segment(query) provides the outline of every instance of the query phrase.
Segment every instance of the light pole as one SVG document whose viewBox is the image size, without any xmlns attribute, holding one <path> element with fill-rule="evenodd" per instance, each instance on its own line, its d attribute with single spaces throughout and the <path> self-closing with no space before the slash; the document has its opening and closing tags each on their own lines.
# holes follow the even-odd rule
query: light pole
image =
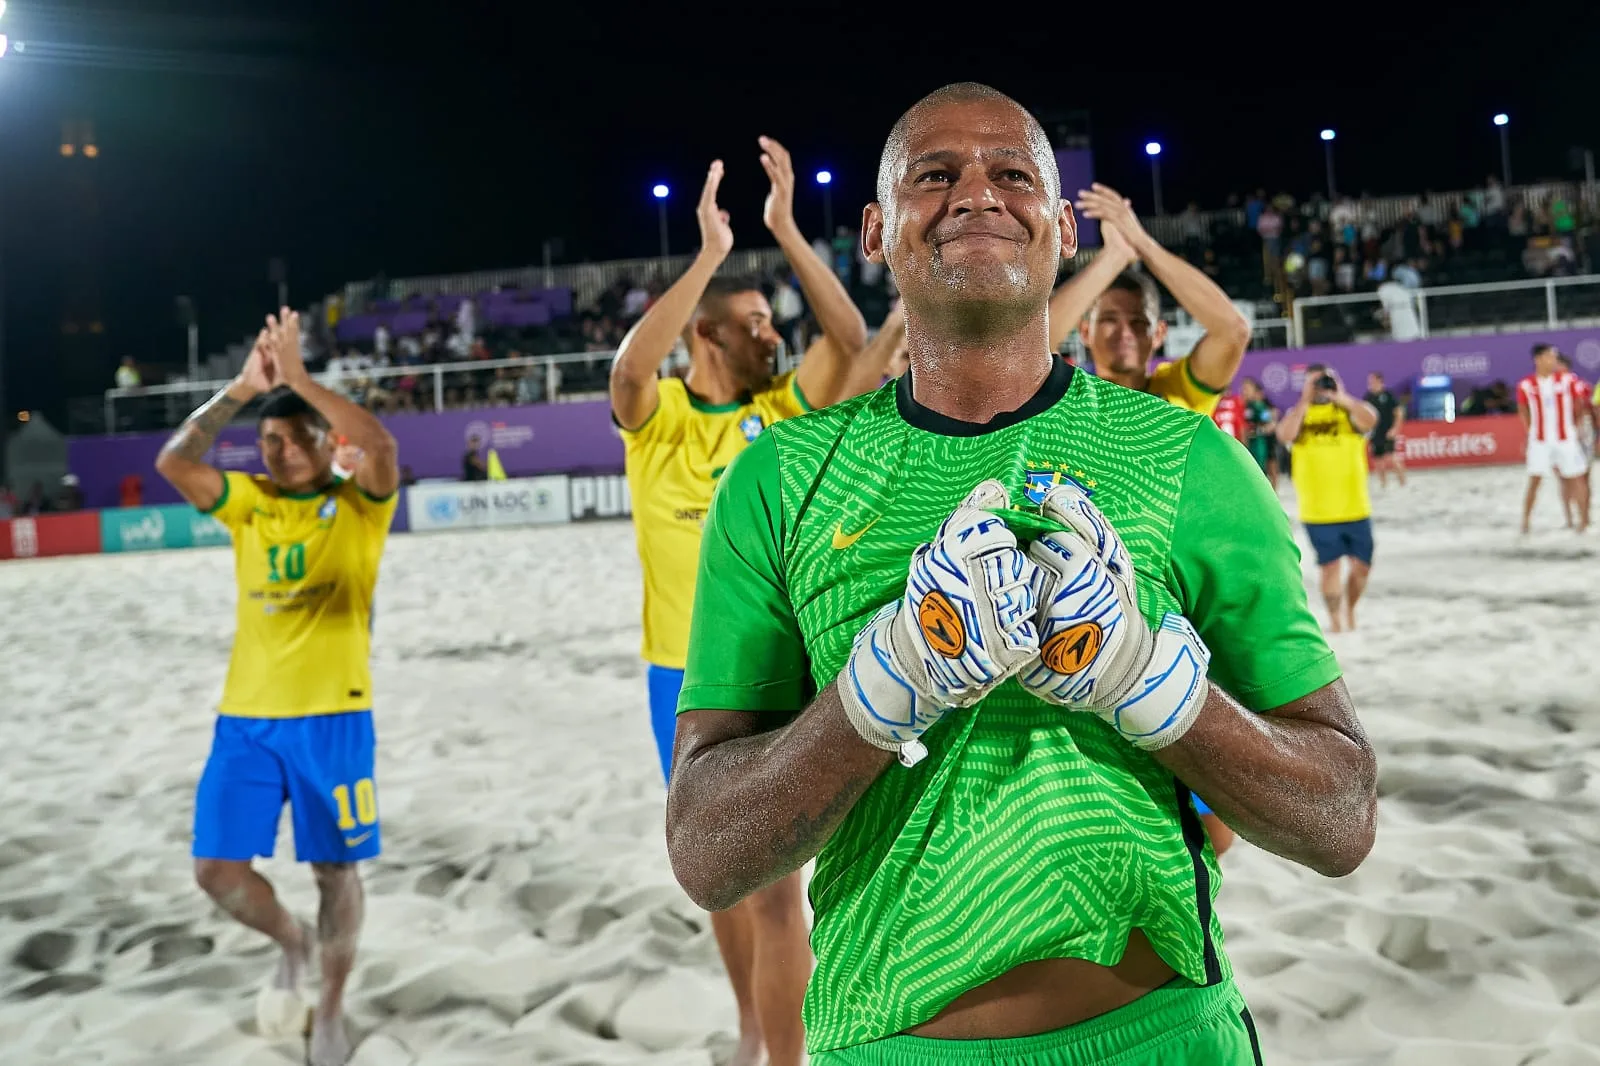
<svg viewBox="0 0 1600 1066">
<path fill-rule="evenodd" d="M 1330 202 L 1337 199 L 1335 178 L 1334 149 L 1335 131 L 1330 128 L 1323 128 L 1320 134 L 1321 139 L 1324 144 L 1324 148 L 1328 196 Z"/>
<path fill-rule="evenodd" d="M 1154 206 L 1154 214 L 1159 216 L 1164 213 L 1163 209 L 1159 162 L 1162 146 L 1158 141 L 1149 141 L 1145 146 L 1145 151 L 1151 162 L 1151 170 Z"/>
<path fill-rule="evenodd" d="M 9 407 L 6 401 L 4 384 L 5 354 L 5 326 L 4 217 L 4 197 L 5 193 L 3 157 L 0 157 L 0 427 L 6 427 L 0 433 L 0 486 L 6 485 L 6 445 L 9 438 Z M 0 31 L 0 64 L 2 64 L 9 50 L 9 42 L 6 34 Z M 0 119 L 3 120 L 6 97 L 4 78 L 0 75 Z M 0 0 L 0 20 L 5 16 L 5 0 Z M 0 137 L 3 138 L 4 122 L 0 120 Z M 0 73 L 5 68 L 0 65 Z"/>
<path fill-rule="evenodd" d="M 653 186 L 652 193 L 658 204 L 660 247 L 660 255 L 664 262 L 669 257 L 669 248 L 667 210 L 667 201 L 670 191 L 666 184 L 659 183 Z"/>
<path fill-rule="evenodd" d="M 1505 113 L 1496 113 L 1493 118 L 1493 123 L 1499 129 L 1501 148 L 1503 184 L 1508 188 L 1512 185 L 1509 139 L 1509 116 Z"/>
<path fill-rule="evenodd" d="M 831 195 L 831 188 L 832 176 L 830 171 L 824 169 L 817 172 L 815 178 L 817 183 L 822 189 L 824 217 L 824 227 L 823 238 L 831 243 L 833 236 L 833 229 Z"/>
</svg>

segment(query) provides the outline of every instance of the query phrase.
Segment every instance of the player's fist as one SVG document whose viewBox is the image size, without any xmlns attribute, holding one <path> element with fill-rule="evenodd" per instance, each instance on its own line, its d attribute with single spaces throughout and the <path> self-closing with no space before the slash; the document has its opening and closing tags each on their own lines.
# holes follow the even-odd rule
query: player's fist
<svg viewBox="0 0 1600 1066">
<path fill-rule="evenodd" d="M 1179 614 L 1168 614 L 1153 634 L 1137 608 L 1135 572 L 1124 544 L 1104 516 L 1077 485 L 1065 484 L 1053 488 L 1044 499 L 1043 511 L 1072 531 L 1045 535 L 1029 546 L 1028 553 L 1040 576 L 1037 590 L 1040 655 L 1018 675 L 1023 686 L 1048 702 L 1098 714 L 1130 742 L 1146 750 L 1156 750 L 1178 740 L 1190 726 L 1207 696 L 1209 651 L 1188 621 Z"/>
<path fill-rule="evenodd" d="M 901 751 L 901 760 L 910 766 L 926 752 L 916 740 L 951 708 L 970 706 L 1039 655 L 1034 590 L 1040 583 L 1034 567 L 1002 520 L 989 509 L 1009 506 L 1005 489 L 996 481 L 985 481 L 942 523 L 932 541 L 914 551 L 904 596 L 885 606 L 857 636 L 838 685 L 847 716 L 863 738 L 877 747 Z"/>
</svg>

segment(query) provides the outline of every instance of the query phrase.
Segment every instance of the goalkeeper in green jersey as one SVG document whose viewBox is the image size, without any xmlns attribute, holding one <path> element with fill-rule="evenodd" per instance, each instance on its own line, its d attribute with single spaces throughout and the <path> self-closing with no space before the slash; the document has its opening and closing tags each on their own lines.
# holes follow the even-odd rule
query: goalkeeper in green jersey
<svg viewBox="0 0 1600 1066">
<path fill-rule="evenodd" d="M 722 479 L 705 526 L 668 803 L 667 844 L 678 880 L 699 905 L 723 909 L 814 859 L 815 969 L 803 1008 L 812 1063 L 898 1066 L 981 1060 L 1045 1066 L 1230 1066 L 1260 1061 L 1255 1032 L 1221 943 L 1215 858 L 1190 801 L 1193 789 L 1247 840 L 1331 877 L 1352 872 L 1373 845 L 1375 761 L 1303 591 L 1297 549 L 1284 513 L 1247 453 L 1205 417 L 1086 373 L 1050 356 L 1047 305 L 1058 259 L 1076 252 L 1075 226 L 1044 131 L 1017 103 L 988 87 L 961 83 L 922 99 L 892 129 L 863 227 L 864 252 L 893 271 L 904 301 L 909 373 L 871 394 L 772 427 L 735 460 Z"/>
</svg>

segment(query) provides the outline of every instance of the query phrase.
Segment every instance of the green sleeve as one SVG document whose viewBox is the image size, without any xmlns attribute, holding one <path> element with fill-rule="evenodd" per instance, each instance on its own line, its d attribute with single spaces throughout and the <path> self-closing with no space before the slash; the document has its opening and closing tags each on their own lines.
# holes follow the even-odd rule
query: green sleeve
<svg viewBox="0 0 1600 1066">
<path fill-rule="evenodd" d="M 1185 612 L 1211 651 L 1210 678 L 1251 711 L 1268 711 L 1305 696 L 1337 680 L 1342 672 L 1309 607 L 1300 569 L 1300 552 L 1283 508 L 1253 460 L 1236 441 L 1208 421 L 1200 425 L 1191 445 L 1172 540 L 1170 572 Z"/>
<path fill-rule="evenodd" d="M 777 447 L 772 433 L 764 433 L 735 459 L 719 482 L 706 521 L 702 541 L 685 672 L 678 705 L 679 712 L 699 709 L 797 713 L 806 703 L 811 678 L 803 640 L 787 591 L 783 564 L 784 520 L 781 506 Z"/>
</svg>

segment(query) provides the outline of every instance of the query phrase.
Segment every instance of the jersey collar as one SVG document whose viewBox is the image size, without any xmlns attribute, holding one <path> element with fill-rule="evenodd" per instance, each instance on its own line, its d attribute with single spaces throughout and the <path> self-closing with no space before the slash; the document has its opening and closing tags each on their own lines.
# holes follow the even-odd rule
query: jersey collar
<svg viewBox="0 0 1600 1066">
<path fill-rule="evenodd" d="M 959 420 L 929 409 L 914 399 L 910 369 L 898 381 L 896 388 L 896 405 L 901 418 L 914 427 L 939 435 L 957 437 L 976 437 L 1015 425 L 1047 410 L 1063 398 L 1070 387 L 1075 369 L 1067 359 L 1053 356 L 1050 372 L 1033 397 L 1015 410 L 997 414 L 987 422 L 977 423 Z"/>
</svg>

